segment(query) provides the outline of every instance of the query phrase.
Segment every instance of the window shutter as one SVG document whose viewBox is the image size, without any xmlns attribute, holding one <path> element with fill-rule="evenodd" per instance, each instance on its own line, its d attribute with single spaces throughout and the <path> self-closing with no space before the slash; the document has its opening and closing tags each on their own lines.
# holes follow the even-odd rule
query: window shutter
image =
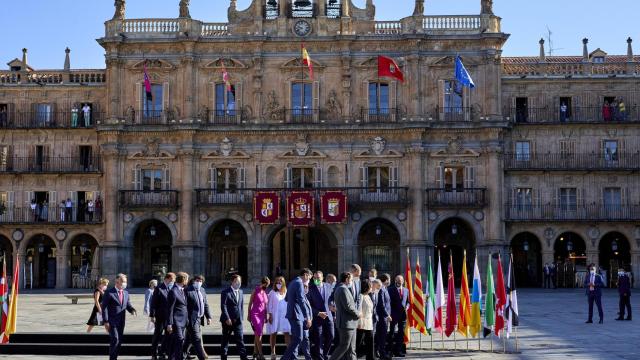
<svg viewBox="0 0 640 360">
<path fill-rule="evenodd" d="M 44 145 L 43 148 L 43 170 L 47 171 L 49 170 L 50 158 L 50 146 L 48 145 Z"/>
<path fill-rule="evenodd" d="M 580 206 L 584 204 L 583 193 L 583 189 L 581 188 L 576 188 L 576 202 L 577 206 Z"/>
<path fill-rule="evenodd" d="M 141 82 L 137 82 L 136 85 L 136 104 L 135 113 L 137 114 L 137 118 L 133 121 L 136 122 L 141 122 L 142 118 L 141 115 L 143 112 L 143 98 L 144 94 L 143 89 L 143 83 Z"/>
<path fill-rule="evenodd" d="M 358 116 L 359 120 L 364 122 L 366 117 L 365 114 L 365 110 L 366 112 L 370 111 L 369 108 L 370 107 L 369 102 L 369 81 L 365 80 L 362 84 L 362 92 L 364 96 L 364 103 L 362 107 L 363 111 Z"/>
<path fill-rule="evenodd" d="M 93 196 L 92 200 L 95 202 L 100 195 L 100 191 L 94 191 L 92 195 Z"/>
<path fill-rule="evenodd" d="M 287 166 L 285 170 L 285 188 L 291 188 L 292 186 L 292 170 L 290 166 Z"/>
<path fill-rule="evenodd" d="M 621 189 L 621 205 L 625 206 L 628 205 L 627 202 L 628 197 L 628 193 L 629 189 L 625 187 Z"/>
<path fill-rule="evenodd" d="M 510 202 L 511 206 L 518 205 L 519 205 L 517 202 L 517 192 L 518 188 L 512 188 L 510 198 Z"/>
<path fill-rule="evenodd" d="M 475 187 L 475 167 L 471 166 L 466 166 L 464 169 L 464 187 L 467 189 L 471 189 Z"/>
<path fill-rule="evenodd" d="M 246 187 L 246 169 L 245 167 L 241 167 L 239 168 L 238 169 L 238 183 L 237 185 L 239 189 L 245 189 Z"/>
<path fill-rule="evenodd" d="M 364 189 L 365 188 L 368 186 L 368 167 L 362 167 L 360 168 L 361 174 L 361 185 Z"/>
<path fill-rule="evenodd" d="M 163 86 L 162 97 L 163 97 L 162 102 L 162 110 L 164 115 L 163 116 L 164 120 L 166 120 L 166 118 L 167 114 L 163 112 L 172 108 L 170 108 L 170 103 L 169 82 L 164 82 L 162 86 Z M 175 114 L 175 119 L 179 119 L 178 114 Z"/>
<path fill-rule="evenodd" d="M 78 201 L 77 191 L 68 191 L 67 194 L 68 194 L 68 198 L 72 201 L 72 207 L 77 209 L 78 205 Z M 76 221 L 77 217 L 77 211 L 72 211 L 72 217 L 71 221 Z"/>
<path fill-rule="evenodd" d="M 213 167 L 215 166 L 210 166 L 209 171 L 209 181 L 208 181 L 210 190 L 211 189 L 216 189 L 217 187 L 217 168 Z"/>
<path fill-rule="evenodd" d="M 7 211 L 8 217 L 6 218 L 10 221 L 13 221 L 13 215 L 15 212 L 15 208 L 14 210 L 15 204 L 15 196 L 14 191 L 8 191 L 7 194 Z"/>
<path fill-rule="evenodd" d="M 169 166 L 165 166 L 163 169 L 163 177 L 162 182 L 163 180 L 162 189 L 165 190 L 170 190 L 171 188 L 170 170 Z"/>
<path fill-rule="evenodd" d="M 554 201 L 553 203 L 555 207 L 559 207 L 560 205 L 560 189 L 558 188 L 555 189 L 555 194 Z"/>
<path fill-rule="evenodd" d="M 34 192 L 32 191 L 25 191 L 25 197 L 24 201 L 27 207 L 29 207 L 29 203 L 30 204 L 32 199 L 34 199 Z"/>
<path fill-rule="evenodd" d="M 389 187 L 393 189 L 393 191 L 396 191 L 399 186 L 399 180 L 398 167 L 394 166 L 390 168 L 390 174 Z"/>
<path fill-rule="evenodd" d="M 316 188 L 321 188 L 323 185 L 323 168 L 320 166 L 314 168 L 314 173 L 315 171 L 314 178 L 314 185 L 312 185 Z"/>
<path fill-rule="evenodd" d="M 443 180 L 443 167 L 441 166 L 437 166 L 436 168 L 435 175 L 435 179 L 436 187 L 437 189 L 441 189 L 444 187 Z"/>
<path fill-rule="evenodd" d="M 133 189 L 136 190 L 142 190 L 141 171 L 142 170 L 137 167 L 135 167 L 132 172 L 132 177 Z"/>
<path fill-rule="evenodd" d="M 618 139 L 618 146 L 617 157 L 618 161 L 622 161 L 623 160 L 622 157 L 624 156 L 625 152 L 625 141 L 624 139 L 620 139 L 619 141 Z"/>
<path fill-rule="evenodd" d="M 57 191 L 50 191 L 49 194 L 49 207 L 50 209 L 54 208 L 57 204 Z"/>
<path fill-rule="evenodd" d="M 243 119 L 243 113 L 242 115 L 243 109 L 243 94 L 242 92 L 243 88 L 241 80 L 235 85 L 236 95 L 236 102 L 235 106 L 236 112 L 236 118 L 237 124 L 241 124 Z"/>
<path fill-rule="evenodd" d="M 312 103 L 313 111 L 313 119 L 314 123 L 320 122 L 319 121 L 320 103 L 320 94 L 319 81 L 314 81 L 313 84 L 313 105 Z"/>
<path fill-rule="evenodd" d="M 389 85 L 389 97 L 390 97 L 389 101 L 389 105 L 390 109 L 389 110 L 391 121 L 393 122 L 397 121 L 396 117 L 398 105 L 397 106 L 398 102 L 397 100 L 398 96 L 398 92 L 397 81 L 392 81 Z"/>
</svg>

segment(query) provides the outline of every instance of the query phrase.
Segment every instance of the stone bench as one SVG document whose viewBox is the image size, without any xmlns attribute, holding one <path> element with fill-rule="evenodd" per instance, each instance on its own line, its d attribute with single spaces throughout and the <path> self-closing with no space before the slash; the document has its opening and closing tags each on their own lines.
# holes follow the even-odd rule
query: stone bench
<svg viewBox="0 0 640 360">
<path fill-rule="evenodd" d="M 95 295 L 91 294 L 74 294 L 72 295 L 64 295 L 67 299 L 71 299 L 72 304 L 78 304 L 78 300 L 81 299 L 93 299 Z"/>
</svg>

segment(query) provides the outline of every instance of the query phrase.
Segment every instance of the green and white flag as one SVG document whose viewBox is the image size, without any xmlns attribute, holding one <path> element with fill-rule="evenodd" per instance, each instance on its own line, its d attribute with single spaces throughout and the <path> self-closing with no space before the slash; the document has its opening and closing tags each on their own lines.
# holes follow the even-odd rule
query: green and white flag
<svg viewBox="0 0 640 360">
<path fill-rule="evenodd" d="M 490 254 L 488 258 L 487 279 L 486 283 L 487 289 L 485 300 L 485 309 L 484 328 L 483 332 L 485 338 L 492 333 L 495 322 L 495 293 L 493 276 L 492 269 L 492 255 Z"/>
</svg>

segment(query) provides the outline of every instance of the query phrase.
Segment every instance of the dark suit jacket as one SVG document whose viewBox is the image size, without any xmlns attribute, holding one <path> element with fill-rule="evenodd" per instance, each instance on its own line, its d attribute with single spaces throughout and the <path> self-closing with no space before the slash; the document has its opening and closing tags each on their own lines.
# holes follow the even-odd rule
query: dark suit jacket
<svg viewBox="0 0 640 360">
<path fill-rule="evenodd" d="M 625 294 L 630 295 L 630 278 L 629 276 L 625 274 L 624 276 L 619 276 L 618 283 L 618 290 L 620 295 L 624 295 Z"/>
<path fill-rule="evenodd" d="M 396 286 L 390 286 L 387 290 L 389 295 L 391 310 L 391 316 L 394 321 L 402 321 L 406 320 L 406 313 L 408 298 L 408 289 L 403 287 L 402 289 L 403 293 L 402 299 Z"/>
<path fill-rule="evenodd" d="M 239 289 L 239 300 L 236 300 L 233 289 L 229 287 L 222 291 L 221 296 L 221 313 L 220 320 L 223 324 L 227 320 L 231 320 L 235 323 L 241 323 L 243 314 L 243 293 L 241 289 Z"/>
<path fill-rule="evenodd" d="M 168 298 L 169 290 L 163 281 L 159 286 L 156 287 L 152 296 L 150 306 L 149 317 L 155 317 L 157 322 L 165 322 L 168 317 Z"/>
<path fill-rule="evenodd" d="M 132 314 L 135 310 L 130 303 L 129 293 L 125 290 L 123 292 L 123 301 L 121 304 L 120 302 L 117 290 L 115 287 L 105 292 L 101 306 L 103 310 L 102 314 L 104 323 L 108 323 L 112 326 L 123 326 L 125 323 L 125 310 Z"/>
<path fill-rule="evenodd" d="M 600 275 L 596 273 L 595 275 L 594 286 L 595 284 L 593 293 L 596 293 L 593 295 L 599 296 L 603 295 L 601 289 L 604 285 L 603 281 Z M 591 276 L 590 272 L 586 274 L 584 282 L 586 296 L 591 294 L 589 287 Z"/>
<path fill-rule="evenodd" d="M 337 309 L 336 313 L 337 317 L 336 324 L 339 329 L 357 329 L 359 311 L 356 308 L 355 302 L 350 290 L 345 284 L 342 283 L 336 287 L 335 296 L 335 301 Z"/>
<path fill-rule="evenodd" d="M 171 326 L 175 325 L 176 327 L 183 328 L 187 326 L 188 320 L 187 304 L 186 295 L 186 291 L 187 287 L 183 288 L 185 289 L 184 295 L 183 293 L 178 285 L 175 285 L 169 293 L 168 298 L 168 314 L 167 325 Z"/>
<path fill-rule="evenodd" d="M 391 309 L 389 293 L 387 287 L 383 286 L 380 290 L 378 294 L 378 300 L 376 308 L 376 312 L 380 320 L 386 319 L 387 317 L 391 316 Z"/>
<path fill-rule="evenodd" d="M 198 317 L 199 313 L 199 300 L 197 294 L 199 290 L 203 300 L 204 305 L 203 313 L 203 317 L 211 320 L 211 316 L 207 300 L 206 293 L 203 288 L 196 290 L 192 285 L 187 287 L 185 291 L 187 303 L 188 320 L 191 325 L 195 324 L 201 319 Z"/>
<path fill-rule="evenodd" d="M 319 312 L 326 312 L 329 316 L 330 312 L 322 296 L 321 290 L 325 290 L 325 297 L 328 299 L 331 294 L 328 286 L 325 286 L 325 283 L 321 283 L 319 287 L 314 284 L 310 284 L 307 298 L 312 310 L 313 319 L 317 317 Z"/>
<path fill-rule="evenodd" d="M 377 312 L 377 307 L 379 296 L 373 292 L 372 291 L 369 295 L 372 301 L 373 310 L 372 315 L 373 324 L 375 325 L 378 322 L 379 318 Z"/>
<path fill-rule="evenodd" d="M 298 277 L 289 283 L 286 297 L 287 307 L 286 318 L 295 321 L 303 321 L 312 319 L 312 314 L 308 310 L 307 305 L 308 301 L 304 293 L 304 285 L 301 278 Z"/>
</svg>

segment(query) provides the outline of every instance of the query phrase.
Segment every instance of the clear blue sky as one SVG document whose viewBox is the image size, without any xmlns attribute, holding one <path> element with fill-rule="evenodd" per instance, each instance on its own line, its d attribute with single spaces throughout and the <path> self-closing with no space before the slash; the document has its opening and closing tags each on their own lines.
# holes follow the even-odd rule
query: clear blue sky
<svg viewBox="0 0 640 360">
<path fill-rule="evenodd" d="M 634 51 L 640 55 L 640 27 L 637 23 L 637 18 L 640 13 L 640 0 L 610 0 L 606 1 L 586 0 L 494 0 L 494 12 L 503 18 L 503 31 L 512 34 L 504 50 L 504 56 L 538 55 L 538 39 L 546 36 L 548 26 L 553 32 L 553 40 L 557 55 L 582 55 L 581 39 L 587 36 L 590 40 L 590 51 L 599 47 L 611 54 L 626 54 L 626 40 L 630 35 L 635 41 Z M 14 0 L 15 6 L 3 13 L 0 23 L 0 69 L 6 69 L 5 63 L 14 58 L 21 56 L 21 49 L 26 46 L 29 50 L 29 64 L 37 69 L 54 69 L 63 67 L 65 46 L 72 48 L 72 68 L 104 68 L 103 49 L 94 41 L 104 33 L 104 21 L 112 18 L 114 0 Z M 160 17 L 177 17 L 179 0 L 127 0 L 127 18 Z M 425 14 L 479 14 L 480 0 L 425 0 Z M 225 22 L 229 0 L 192 0 L 190 9 L 192 18 L 210 22 Z M 412 15 L 414 0 L 373 0 L 377 8 L 376 18 L 380 20 L 392 20 Z M 251 0 L 238 0 L 239 10 L 247 7 Z M 366 0 L 352 0 L 356 5 L 362 7 Z"/>
</svg>

